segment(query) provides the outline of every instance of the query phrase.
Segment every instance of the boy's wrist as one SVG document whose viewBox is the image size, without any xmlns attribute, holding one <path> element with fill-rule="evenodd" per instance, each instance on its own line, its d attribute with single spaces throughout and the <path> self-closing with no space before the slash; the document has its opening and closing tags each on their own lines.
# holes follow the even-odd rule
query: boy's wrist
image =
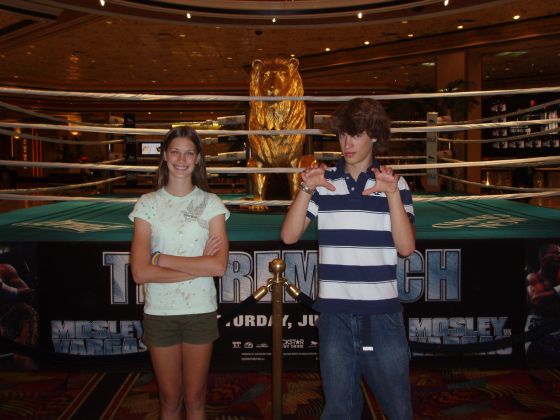
<svg viewBox="0 0 560 420">
<path fill-rule="evenodd" d="M 309 187 L 304 181 L 301 181 L 300 185 L 300 189 L 306 193 L 310 195 L 312 195 L 315 193 L 316 189 L 316 187 L 314 188 Z"/>
</svg>

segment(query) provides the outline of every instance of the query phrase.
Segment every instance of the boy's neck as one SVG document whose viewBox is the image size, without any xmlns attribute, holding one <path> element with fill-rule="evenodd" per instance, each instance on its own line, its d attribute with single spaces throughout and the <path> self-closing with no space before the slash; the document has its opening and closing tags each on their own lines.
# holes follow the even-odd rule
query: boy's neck
<svg viewBox="0 0 560 420">
<path fill-rule="evenodd" d="M 344 172 L 349 174 L 356 182 L 359 176 L 362 172 L 367 172 L 371 166 L 373 162 L 373 157 L 371 154 L 369 159 L 354 163 L 349 163 L 345 161 Z"/>
</svg>

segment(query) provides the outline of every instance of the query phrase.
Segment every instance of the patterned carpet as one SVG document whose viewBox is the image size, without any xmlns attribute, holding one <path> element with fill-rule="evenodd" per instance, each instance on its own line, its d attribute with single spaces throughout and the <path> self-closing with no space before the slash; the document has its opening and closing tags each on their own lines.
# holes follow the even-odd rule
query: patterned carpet
<svg viewBox="0 0 560 420">
<path fill-rule="evenodd" d="M 461 420 L 504 419 L 529 420 L 560 419 L 560 368 L 478 370 L 474 369 L 429 369 L 413 368 L 411 375 L 415 419 L 446 419 Z M 7 419 L 158 419 L 157 387 L 151 372 L 66 372 L 62 371 L 50 372 L 34 371 L 16 372 L 0 371 L 0 419 Z M 271 420 L 271 375 L 264 373 L 212 373 L 210 377 L 207 410 L 209 420 Z M 284 384 L 283 420 L 310 420 L 319 418 L 323 402 L 320 378 L 317 373 L 287 373 L 283 375 Z M 367 398 L 363 419 L 383 419 L 383 415 L 370 392 L 364 388 Z"/>
</svg>

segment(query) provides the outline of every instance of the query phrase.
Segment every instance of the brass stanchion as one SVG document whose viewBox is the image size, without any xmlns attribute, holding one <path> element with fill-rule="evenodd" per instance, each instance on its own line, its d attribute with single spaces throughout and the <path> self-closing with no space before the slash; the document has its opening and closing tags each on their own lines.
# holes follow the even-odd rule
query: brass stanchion
<svg viewBox="0 0 560 420">
<path fill-rule="evenodd" d="M 282 420 L 282 368 L 283 346 L 283 288 L 285 280 L 281 275 L 285 269 L 285 262 L 281 259 L 275 259 L 269 263 L 269 270 L 275 275 L 272 279 L 272 374 L 272 412 L 274 420 Z"/>
</svg>

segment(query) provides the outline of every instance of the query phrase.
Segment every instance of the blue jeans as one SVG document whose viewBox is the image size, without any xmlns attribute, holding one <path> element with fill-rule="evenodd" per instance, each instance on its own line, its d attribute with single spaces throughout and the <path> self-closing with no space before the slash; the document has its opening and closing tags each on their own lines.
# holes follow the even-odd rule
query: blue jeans
<svg viewBox="0 0 560 420">
<path fill-rule="evenodd" d="M 334 313 L 321 313 L 318 322 L 320 366 L 325 400 L 325 407 L 320 420 L 362 419 L 363 397 L 360 385 L 362 375 L 390 420 L 413 419 L 409 375 L 409 367 L 410 353 L 405 331 L 402 313 L 371 315 L 358 315 Z"/>
</svg>

